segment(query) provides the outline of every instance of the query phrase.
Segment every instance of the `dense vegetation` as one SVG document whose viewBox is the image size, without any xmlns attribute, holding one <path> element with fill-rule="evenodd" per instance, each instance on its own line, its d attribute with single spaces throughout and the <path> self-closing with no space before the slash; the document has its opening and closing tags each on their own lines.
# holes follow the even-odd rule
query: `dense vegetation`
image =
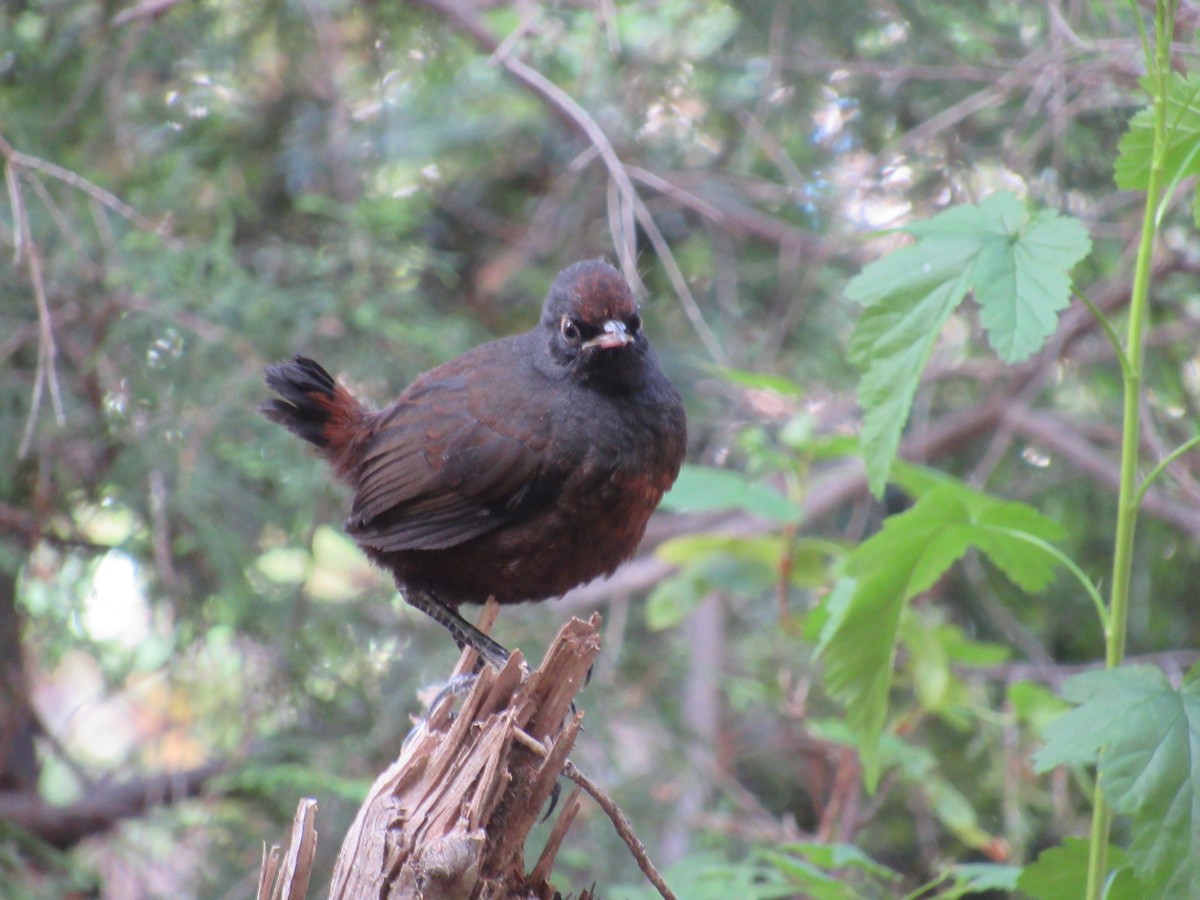
<svg viewBox="0 0 1200 900">
<path fill-rule="evenodd" d="M 100 885 L 108 896 L 246 896 L 254 889 L 262 839 L 278 840 L 300 795 L 318 798 L 323 872 L 370 778 L 389 761 L 455 654 L 441 630 L 402 604 L 338 530 L 346 497 L 302 447 L 257 415 L 263 364 L 303 349 L 382 404 L 420 371 L 494 335 L 528 328 L 554 272 L 574 259 L 605 254 L 638 278 L 648 331 L 689 406 L 691 464 L 633 567 L 556 603 L 503 612 L 497 634 L 535 659 L 566 615 L 598 608 L 606 618 L 605 653 L 581 702 L 588 719 L 575 759 L 614 794 L 681 896 L 947 896 L 988 885 L 1019 886 L 1034 898 L 1078 895 L 1088 864 L 1096 753 L 1158 727 L 1137 714 L 1167 706 L 1184 746 L 1200 727 L 1184 672 L 1197 660 L 1200 460 L 1180 454 L 1147 489 L 1131 554 L 1120 654 L 1096 617 L 1113 600 L 1114 525 L 1130 474 L 1129 411 L 1142 475 L 1195 435 L 1200 386 L 1197 230 L 1185 188 L 1198 172 L 1194 11 L 1100 0 L 729 4 L 715 0 L 533 3 L 33 2 L 0 10 L 0 146 L 7 182 L 0 234 L 0 458 L 0 895 L 41 896 Z M 1145 896 L 1195 882 L 1197 815 L 1186 761 L 1129 796 L 1146 759 L 1132 761 L 1111 781 L 1113 896 Z M 585 807 L 558 859 L 557 885 L 640 898 L 647 888 L 604 817 Z M 1061 715 L 1067 676 L 1129 653 L 1163 672 L 1088 673 L 1065 691 L 1076 704 L 1105 692 L 1116 704 Z M 1134 330 L 1147 348 L 1128 402 Z M 1001 315 L 1010 281 L 1022 299 L 1012 322 Z M 1139 289 L 1150 316 L 1126 331 Z"/>
</svg>

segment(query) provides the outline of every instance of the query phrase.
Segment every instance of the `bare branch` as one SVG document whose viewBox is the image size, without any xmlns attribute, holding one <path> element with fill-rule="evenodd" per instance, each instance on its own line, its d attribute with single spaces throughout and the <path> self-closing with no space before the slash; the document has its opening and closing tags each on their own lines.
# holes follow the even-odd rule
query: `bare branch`
<svg viewBox="0 0 1200 900">
<path fill-rule="evenodd" d="M 1026 409 L 1013 409 L 1006 413 L 1005 419 L 1015 430 L 1040 447 L 1062 458 L 1071 468 L 1089 476 L 1111 490 L 1116 490 L 1119 474 L 1117 460 L 1104 454 L 1065 419 L 1051 413 L 1037 412 Z M 1147 492 L 1143 508 L 1149 514 L 1173 525 L 1194 539 L 1200 539 L 1200 516 L 1192 505 L 1175 501 L 1157 491 L 1152 490 Z"/>
<path fill-rule="evenodd" d="M 623 208 L 609 217 L 622 222 L 621 233 L 613 235 L 624 273 L 631 282 L 640 286 L 632 246 L 633 235 L 629 220 L 630 211 L 642 227 L 660 260 L 692 326 L 711 357 L 720 364 L 727 364 L 725 353 L 709 327 L 674 257 L 669 245 L 633 185 L 628 172 L 604 131 L 590 114 L 571 96 L 535 69 L 510 54 L 503 54 L 496 58 L 496 63 L 538 97 L 553 108 L 562 119 L 583 135 L 597 152 L 617 187 Z M 422 5 L 442 16 L 484 50 L 494 55 L 501 43 L 472 12 L 453 0 L 418 0 Z"/>
<path fill-rule="evenodd" d="M 644 844 L 636 837 L 631 824 L 618 805 L 572 762 L 568 760 L 563 770 L 564 774 L 590 795 L 604 811 L 612 822 L 618 834 L 627 845 L 643 873 L 665 900 L 676 900 L 675 896 L 649 858 Z"/>
<path fill-rule="evenodd" d="M 56 164 L 24 153 L 15 149 L 4 138 L 0 136 L 0 152 L 11 166 L 36 170 L 59 180 L 81 191 L 101 204 L 135 224 L 138 228 L 159 236 L 171 250 L 179 250 L 184 245 L 170 237 L 168 232 L 169 222 L 155 223 L 121 200 L 117 196 L 76 173 Z"/>
<path fill-rule="evenodd" d="M 115 784 L 96 785 L 76 802 L 66 806 L 49 805 L 33 793 L 0 793 L 0 819 L 33 834 L 46 843 L 58 849 L 68 849 L 87 837 L 107 831 L 122 820 L 141 816 L 155 806 L 168 805 L 199 795 L 212 778 L 228 769 L 229 763 L 223 759 L 180 772 L 170 772 L 133 779 Z"/>
<path fill-rule="evenodd" d="M 24 256 L 33 289 L 39 324 L 39 339 L 37 365 L 29 412 L 18 451 L 18 458 L 25 459 L 31 444 L 45 386 L 49 389 L 57 423 L 61 426 L 66 423 L 56 365 L 58 350 L 55 340 L 52 319 L 46 295 L 40 251 L 33 239 L 20 182 L 20 163 L 14 159 L 18 154 L 0 137 L 0 150 L 6 157 L 6 181 L 14 218 L 14 243 L 15 261 L 18 265 Z"/>
<path fill-rule="evenodd" d="M 183 0 L 145 0 L 116 14 L 111 21 L 113 27 L 118 28 L 142 18 L 154 18 L 163 14 Z"/>
</svg>

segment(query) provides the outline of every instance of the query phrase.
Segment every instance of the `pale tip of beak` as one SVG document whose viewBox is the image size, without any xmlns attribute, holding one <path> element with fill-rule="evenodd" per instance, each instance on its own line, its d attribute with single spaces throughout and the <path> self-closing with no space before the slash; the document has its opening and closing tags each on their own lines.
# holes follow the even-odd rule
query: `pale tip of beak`
<svg viewBox="0 0 1200 900">
<path fill-rule="evenodd" d="M 624 323 L 616 320 L 606 322 L 601 333 L 582 345 L 584 349 L 595 347 L 606 349 L 613 349 L 625 346 L 633 341 L 633 336 L 629 334 Z"/>
</svg>

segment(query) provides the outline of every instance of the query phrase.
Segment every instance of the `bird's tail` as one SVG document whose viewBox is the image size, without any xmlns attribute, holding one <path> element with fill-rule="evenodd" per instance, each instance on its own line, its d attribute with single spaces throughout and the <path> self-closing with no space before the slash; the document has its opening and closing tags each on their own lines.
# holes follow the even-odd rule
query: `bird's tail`
<svg viewBox="0 0 1200 900">
<path fill-rule="evenodd" d="M 319 364 L 306 357 L 298 355 L 290 360 L 269 366 L 265 369 L 265 379 L 268 386 L 279 395 L 260 406 L 260 411 L 270 420 L 282 425 L 294 434 L 317 447 L 341 477 L 348 479 L 352 474 L 354 455 L 351 450 L 364 435 L 364 424 L 370 413 Z"/>
</svg>

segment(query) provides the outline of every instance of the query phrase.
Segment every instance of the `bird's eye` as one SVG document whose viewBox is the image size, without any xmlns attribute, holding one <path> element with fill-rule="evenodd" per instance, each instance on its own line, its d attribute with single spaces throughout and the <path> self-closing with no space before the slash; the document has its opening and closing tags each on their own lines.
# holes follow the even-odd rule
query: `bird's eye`
<svg viewBox="0 0 1200 900">
<path fill-rule="evenodd" d="M 573 343 L 578 341 L 581 336 L 579 325 L 575 320 L 565 315 L 561 321 L 561 333 L 566 340 Z"/>
<path fill-rule="evenodd" d="M 642 320 L 639 314 L 635 313 L 631 318 L 627 320 L 626 325 L 628 332 L 632 335 L 636 335 L 640 330 L 642 326 Z"/>
</svg>

